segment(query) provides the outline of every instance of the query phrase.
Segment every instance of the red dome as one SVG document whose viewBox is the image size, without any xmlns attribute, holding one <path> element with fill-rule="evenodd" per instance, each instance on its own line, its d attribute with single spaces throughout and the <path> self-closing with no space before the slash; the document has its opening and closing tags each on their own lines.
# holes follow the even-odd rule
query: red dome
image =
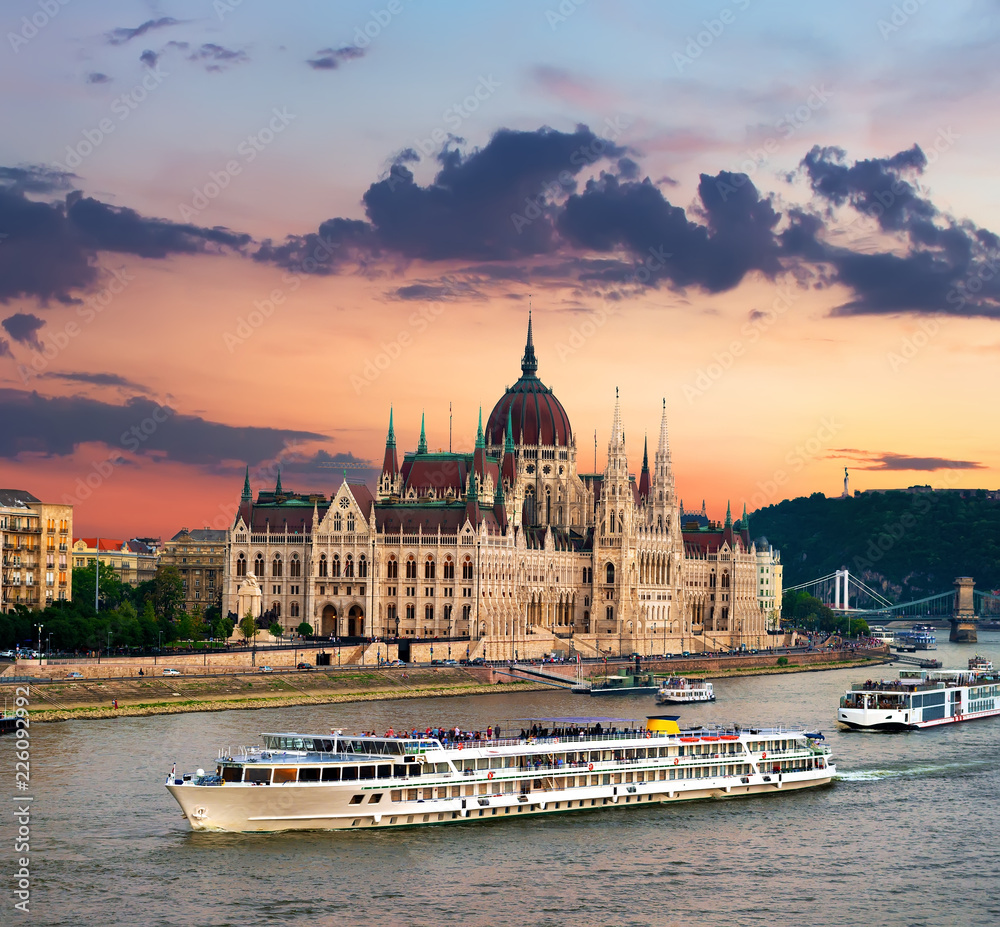
<svg viewBox="0 0 1000 927">
<path fill-rule="evenodd" d="M 522 360 L 522 375 L 497 403 L 489 417 L 486 430 L 488 443 L 500 445 L 507 428 L 509 415 L 513 444 L 520 445 L 570 446 L 572 439 L 571 425 L 562 405 L 549 389 L 536 377 L 537 363 L 533 347 L 530 316 L 525 354 Z"/>
</svg>

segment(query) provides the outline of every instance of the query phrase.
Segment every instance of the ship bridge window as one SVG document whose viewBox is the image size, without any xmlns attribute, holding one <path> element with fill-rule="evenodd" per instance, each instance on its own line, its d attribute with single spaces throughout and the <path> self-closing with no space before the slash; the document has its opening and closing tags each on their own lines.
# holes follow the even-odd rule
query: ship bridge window
<svg viewBox="0 0 1000 927">
<path fill-rule="evenodd" d="M 321 770 L 320 767 L 304 767 L 299 770 L 298 782 L 319 782 Z"/>
<path fill-rule="evenodd" d="M 371 779 L 375 778 L 375 765 L 367 765 L 359 768 L 360 770 L 359 779 Z"/>
<path fill-rule="evenodd" d="M 341 773 L 341 769 L 338 767 L 324 767 L 322 770 L 322 781 L 326 782 L 333 781 L 340 781 Z"/>
<path fill-rule="evenodd" d="M 271 767 L 244 767 L 244 782 L 261 783 L 270 783 Z"/>
<path fill-rule="evenodd" d="M 298 769 L 293 767 L 291 768 L 274 768 L 273 783 L 278 784 L 296 782 Z"/>
<path fill-rule="evenodd" d="M 417 777 L 421 775 L 422 771 L 422 767 L 417 764 L 413 764 L 407 767 L 410 777 Z"/>
<path fill-rule="evenodd" d="M 228 782 L 238 782 L 242 780 L 243 771 L 242 767 L 226 766 L 222 770 L 222 780 Z"/>
<path fill-rule="evenodd" d="M 381 779 L 387 778 L 391 778 L 392 774 L 392 764 L 380 764 L 377 768 L 377 777 Z"/>
<path fill-rule="evenodd" d="M 346 781 L 351 780 L 356 780 L 358 777 L 358 767 L 350 766 L 346 766 L 342 768 L 342 780 Z"/>
</svg>

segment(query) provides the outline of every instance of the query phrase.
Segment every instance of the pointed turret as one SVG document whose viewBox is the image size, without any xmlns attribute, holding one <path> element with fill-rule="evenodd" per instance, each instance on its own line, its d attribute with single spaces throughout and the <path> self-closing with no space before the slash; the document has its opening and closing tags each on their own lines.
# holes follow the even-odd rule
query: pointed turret
<svg viewBox="0 0 1000 927">
<path fill-rule="evenodd" d="M 421 425 L 421 429 L 417 452 L 419 454 L 423 454 L 427 453 L 427 445 L 425 431 L 425 415 L 422 411 Z"/>
<path fill-rule="evenodd" d="M 379 481 L 379 494 L 383 499 L 399 493 L 399 471 L 393 420 L 393 410 L 390 408 L 390 416 L 382 469 Z"/>
<path fill-rule="evenodd" d="M 505 483 L 509 489 L 513 490 L 516 481 L 517 469 L 514 443 L 512 437 L 512 430 L 510 413 L 508 408 L 507 427 L 504 436 L 504 450 L 501 462 L 500 483 Z"/>
<path fill-rule="evenodd" d="M 745 503 L 744 501 L 743 511 L 740 523 L 741 530 L 749 532 L 749 521 Z"/>
<path fill-rule="evenodd" d="M 280 463 L 278 464 L 277 473 L 276 484 L 274 492 L 275 496 L 279 496 L 284 495 L 282 487 L 281 478 L 281 472 Z"/>
<path fill-rule="evenodd" d="M 521 363 L 522 375 L 528 377 L 535 377 L 538 366 L 533 343 L 531 313 L 529 309 L 529 318 L 525 351 Z"/>
<path fill-rule="evenodd" d="M 478 449 L 485 448 L 485 444 L 482 421 L 482 408 L 480 405 L 476 442 L 475 447 Z"/>
<path fill-rule="evenodd" d="M 249 477 L 249 466 L 246 467 L 244 484 L 240 503 L 234 521 L 234 525 L 238 523 L 241 518 L 246 526 L 250 528 L 252 517 L 252 494 Z"/>
<path fill-rule="evenodd" d="M 479 419 L 473 459 L 473 470 L 475 477 L 479 480 L 481 485 L 485 482 L 486 476 L 486 459 L 485 443 L 482 426 L 482 410 L 480 407 L 479 414 Z"/>
<path fill-rule="evenodd" d="M 729 501 L 727 501 L 727 509 L 725 521 L 725 527 L 731 529 L 732 527 L 731 507 Z"/>
<path fill-rule="evenodd" d="M 252 500 L 252 495 L 249 477 L 249 468 L 247 464 L 245 474 L 245 479 L 241 499 L 241 501 L 248 501 Z"/>
<path fill-rule="evenodd" d="M 642 467 L 640 476 L 639 489 L 640 500 L 644 503 L 649 496 L 650 490 L 650 476 L 648 462 L 648 440 L 644 436 L 644 446 Z"/>
</svg>

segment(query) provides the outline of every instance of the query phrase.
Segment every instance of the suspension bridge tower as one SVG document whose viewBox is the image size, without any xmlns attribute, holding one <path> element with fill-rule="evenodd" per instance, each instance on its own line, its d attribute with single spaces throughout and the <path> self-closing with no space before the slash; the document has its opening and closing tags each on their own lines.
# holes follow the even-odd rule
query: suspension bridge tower
<svg viewBox="0 0 1000 927">
<path fill-rule="evenodd" d="M 974 592 L 975 580 L 971 577 L 958 577 L 955 581 L 955 602 L 953 615 L 950 619 L 951 628 L 949 638 L 950 642 L 977 643 L 977 633 Z"/>
</svg>

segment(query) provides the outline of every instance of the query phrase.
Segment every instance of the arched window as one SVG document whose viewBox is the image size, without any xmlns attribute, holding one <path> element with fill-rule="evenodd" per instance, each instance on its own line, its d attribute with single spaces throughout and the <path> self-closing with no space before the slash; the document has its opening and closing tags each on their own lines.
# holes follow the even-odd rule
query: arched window
<svg viewBox="0 0 1000 927">
<path fill-rule="evenodd" d="M 454 563 L 449 557 L 445 562 L 443 566 L 443 579 L 448 580 L 454 580 L 455 576 L 455 567 Z"/>
<path fill-rule="evenodd" d="M 273 559 L 272 564 L 272 577 L 282 577 L 282 562 L 280 556 L 276 555 Z"/>
<path fill-rule="evenodd" d="M 290 617 L 296 618 L 300 616 L 299 606 L 299 602 L 292 602 L 290 605 Z"/>
<path fill-rule="evenodd" d="M 350 512 L 347 517 L 347 530 L 349 533 L 353 533 L 356 527 L 355 516 L 353 512 Z"/>
<path fill-rule="evenodd" d="M 353 578 L 354 574 L 354 566 L 353 557 L 349 554 L 346 559 L 345 564 L 344 574 L 346 578 Z"/>
<path fill-rule="evenodd" d="M 470 558 L 466 558 L 462 566 L 462 579 L 471 581 L 473 578 L 473 565 Z"/>
<path fill-rule="evenodd" d="M 321 554 L 319 562 L 319 576 L 325 579 L 328 575 L 328 562 L 326 554 Z"/>
<path fill-rule="evenodd" d="M 607 606 L 606 611 L 606 620 L 610 621 L 614 620 L 614 606 Z"/>
<path fill-rule="evenodd" d="M 341 563 L 338 555 L 334 555 L 331 566 L 331 576 L 335 578 L 339 578 L 341 574 Z"/>
<path fill-rule="evenodd" d="M 406 609 L 406 620 L 412 622 L 415 618 L 415 606 L 412 604 L 407 604 Z"/>
<path fill-rule="evenodd" d="M 334 516 L 333 524 L 334 532 L 340 533 L 343 529 L 343 522 L 341 514 L 337 511 Z"/>
<path fill-rule="evenodd" d="M 467 604 L 463 606 L 462 613 L 462 619 L 466 622 L 470 620 L 471 612 L 471 606 Z"/>
<path fill-rule="evenodd" d="M 366 578 L 368 574 L 368 564 L 364 554 L 359 558 L 358 565 L 358 578 Z"/>
<path fill-rule="evenodd" d="M 241 553 L 238 558 L 236 564 L 236 577 L 246 577 L 247 563 L 244 554 Z"/>
<path fill-rule="evenodd" d="M 265 573 L 264 557 L 259 553 L 255 558 L 254 567 L 254 574 L 258 577 L 263 577 Z"/>
<path fill-rule="evenodd" d="M 281 614 L 281 606 L 280 602 L 275 601 L 272 605 L 271 612 L 275 619 L 280 618 Z"/>
<path fill-rule="evenodd" d="M 609 562 L 606 565 L 606 584 L 613 584 L 615 581 L 615 569 L 613 564 Z"/>
<path fill-rule="evenodd" d="M 301 562 L 298 558 L 298 554 L 293 554 L 292 558 L 289 565 L 289 576 L 297 578 L 301 576 Z"/>
<path fill-rule="evenodd" d="M 387 579 L 398 579 L 398 561 L 393 557 L 391 557 L 387 564 Z"/>
<path fill-rule="evenodd" d="M 730 584 L 729 574 L 728 571 L 724 571 L 722 575 L 722 580 L 721 584 L 722 588 L 729 588 Z"/>
<path fill-rule="evenodd" d="M 431 580 L 435 579 L 435 561 L 429 558 L 429 559 L 425 561 L 425 567 L 424 571 L 425 575 L 425 580 Z"/>
<path fill-rule="evenodd" d="M 433 623 L 434 619 L 434 606 L 429 604 L 425 606 L 425 621 L 429 623 Z"/>
<path fill-rule="evenodd" d="M 406 563 L 406 579 L 417 579 L 417 565 L 413 557 L 409 557 Z"/>
</svg>

